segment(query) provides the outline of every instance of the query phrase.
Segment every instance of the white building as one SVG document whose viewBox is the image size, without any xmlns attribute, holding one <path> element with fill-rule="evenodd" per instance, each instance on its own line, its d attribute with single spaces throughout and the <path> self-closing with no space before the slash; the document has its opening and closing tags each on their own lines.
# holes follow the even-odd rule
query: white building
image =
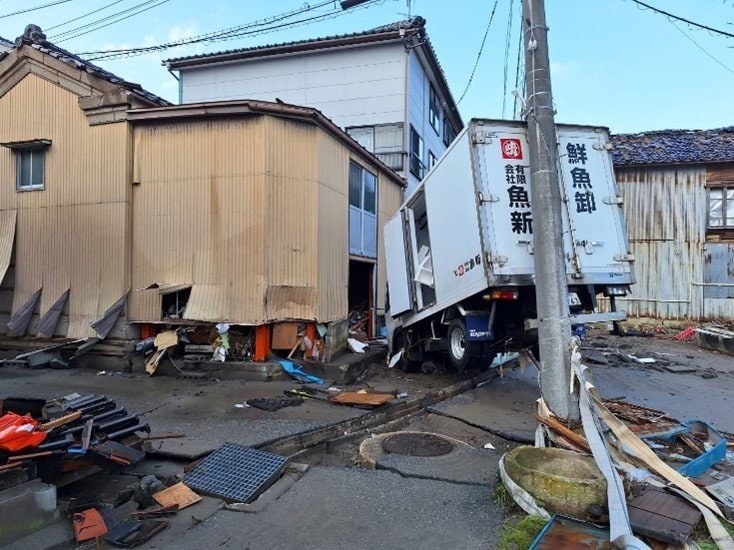
<svg viewBox="0 0 734 550">
<path fill-rule="evenodd" d="M 356 140 L 407 179 L 409 193 L 415 188 L 427 171 L 461 129 L 463 124 L 436 56 L 426 33 L 424 18 L 414 18 L 359 33 L 227 51 L 173 59 L 164 62 L 168 69 L 179 73 L 179 99 L 182 104 L 241 99 L 277 101 L 316 108 L 344 129 Z"/>
</svg>

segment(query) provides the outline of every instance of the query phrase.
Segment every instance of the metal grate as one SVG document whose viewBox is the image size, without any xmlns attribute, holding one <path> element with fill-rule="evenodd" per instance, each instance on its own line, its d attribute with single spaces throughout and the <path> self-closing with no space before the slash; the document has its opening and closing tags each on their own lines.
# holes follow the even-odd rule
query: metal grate
<svg viewBox="0 0 734 550">
<path fill-rule="evenodd" d="M 225 443 L 184 476 L 183 482 L 192 489 L 201 493 L 222 498 L 229 501 L 250 503 L 279 477 L 287 462 L 286 458 L 275 454 L 230 443 Z"/>
</svg>

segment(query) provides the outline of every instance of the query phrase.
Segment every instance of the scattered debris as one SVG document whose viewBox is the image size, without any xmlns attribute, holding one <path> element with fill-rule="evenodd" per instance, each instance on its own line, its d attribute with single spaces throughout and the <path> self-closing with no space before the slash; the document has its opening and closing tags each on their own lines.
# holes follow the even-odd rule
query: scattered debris
<svg viewBox="0 0 734 550">
<path fill-rule="evenodd" d="M 361 354 L 365 353 L 365 349 L 369 347 L 369 344 L 360 341 L 354 338 L 347 338 L 347 342 L 350 349 L 353 353 Z"/>
<path fill-rule="evenodd" d="M 152 497 L 162 508 L 169 508 L 175 505 L 177 510 L 180 510 L 199 502 L 202 498 L 183 483 L 179 482 L 152 495 Z"/>
<path fill-rule="evenodd" d="M 72 520 L 76 542 L 82 542 L 92 540 L 98 541 L 102 537 L 108 533 L 107 527 L 100 513 L 94 507 L 72 515 Z"/>
<path fill-rule="evenodd" d="M 275 411 L 285 407 L 298 406 L 303 403 L 303 397 L 287 395 L 284 397 L 260 397 L 247 400 L 247 405 L 260 409 L 270 411 Z"/>
<path fill-rule="evenodd" d="M 323 384 L 324 380 L 316 376 L 306 373 L 292 361 L 280 359 L 278 362 L 283 368 L 285 372 L 298 381 L 308 383 Z"/>
<path fill-rule="evenodd" d="M 628 357 L 634 361 L 638 363 L 645 364 L 652 364 L 656 363 L 656 359 L 649 357 L 639 357 L 629 354 Z"/>
<path fill-rule="evenodd" d="M 612 546 L 607 529 L 590 523 L 558 515 L 554 515 L 538 535 L 529 547 L 530 550 L 552 550 L 576 548 L 590 548 L 602 550 L 611 550 Z"/>
<path fill-rule="evenodd" d="M 330 402 L 342 405 L 380 406 L 395 398 L 395 394 L 380 393 L 342 392 L 342 393 L 330 398 Z"/>
</svg>

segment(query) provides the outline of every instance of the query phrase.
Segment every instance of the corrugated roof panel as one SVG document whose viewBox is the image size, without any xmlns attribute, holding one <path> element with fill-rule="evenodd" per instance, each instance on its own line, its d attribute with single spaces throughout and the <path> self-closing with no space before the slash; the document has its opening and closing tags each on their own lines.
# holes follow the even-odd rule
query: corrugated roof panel
<svg viewBox="0 0 734 550">
<path fill-rule="evenodd" d="M 38 323 L 37 332 L 39 336 L 50 338 L 54 335 L 69 295 L 69 290 L 67 289 L 52 305 L 41 317 Z M 49 294 L 47 292 L 43 294 Z"/>
</svg>

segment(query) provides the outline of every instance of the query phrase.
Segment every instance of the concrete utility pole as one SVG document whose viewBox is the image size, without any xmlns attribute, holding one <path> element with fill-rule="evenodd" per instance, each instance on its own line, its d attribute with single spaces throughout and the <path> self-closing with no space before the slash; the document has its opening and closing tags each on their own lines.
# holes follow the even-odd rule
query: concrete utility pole
<svg viewBox="0 0 734 550">
<path fill-rule="evenodd" d="M 579 419 L 578 398 L 570 393 L 570 351 L 571 331 L 563 240 L 562 201 L 559 183 L 557 143 L 552 94 L 544 0 L 522 0 L 522 10 L 525 53 L 526 103 L 530 156 L 535 279 L 541 370 L 541 394 L 551 410 L 559 417 L 567 419 Z"/>
</svg>

